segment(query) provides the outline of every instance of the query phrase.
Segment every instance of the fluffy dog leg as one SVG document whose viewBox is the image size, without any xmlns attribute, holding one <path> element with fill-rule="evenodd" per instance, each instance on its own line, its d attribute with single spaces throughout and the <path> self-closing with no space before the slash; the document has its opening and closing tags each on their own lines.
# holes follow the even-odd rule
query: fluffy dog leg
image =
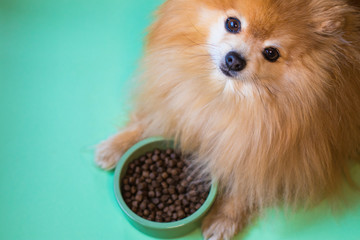
<svg viewBox="0 0 360 240">
<path fill-rule="evenodd" d="M 245 207 L 241 207 L 241 204 L 237 198 L 233 197 L 226 199 L 218 199 L 212 208 L 210 212 L 205 218 L 202 224 L 202 230 L 204 239 L 215 240 L 228 240 L 230 239 L 247 225 L 248 223 L 255 214 L 255 211 L 250 211 Z"/>
<path fill-rule="evenodd" d="M 143 129 L 141 124 L 136 123 L 130 125 L 126 128 L 115 135 L 103 141 L 97 145 L 95 156 L 95 163 L 100 167 L 106 170 L 109 170 L 115 167 L 118 161 L 127 149 L 128 149 L 134 144 L 140 140 L 142 135 Z"/>
</svg>

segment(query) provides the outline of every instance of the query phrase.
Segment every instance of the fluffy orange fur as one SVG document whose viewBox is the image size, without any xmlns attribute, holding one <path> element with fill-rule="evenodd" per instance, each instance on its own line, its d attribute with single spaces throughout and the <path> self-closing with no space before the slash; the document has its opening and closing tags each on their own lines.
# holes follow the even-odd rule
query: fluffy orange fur
<svg viewBox="0 0 360 240">
<path fill-rule="evenodd" d="M 167 0 L 157 12 L 157 19 L 150 29 L 141 70 L 139 92 L 134 113 L 135 119 L 129 123 L 129 127 L 140 126 L 137 137 L 129 139 L 131 143 L 150 136 L 159 135 L 177 139 L 184 151 L 196 153 L 196 161 L 203 170 L 219 180 L 223 190 L 221 203 L 204 222 L 204 237 L 215 236 L 219 239 L 230 237 L 258 210 L 271 205 L 284 203 L 292 206 L 315 203 L 324 198 L 337 195 L 345 178 L 351 181 L 348 172 L 350 159 L 357 159 L 356 149 L 360 146 L 360 17 L 359 10 L 342 0 Z M 229 10 L 240 14 L 246 21 L 246 29 L 239 34 L 239 41 L 245 42 L 249 53 L 248 73 L 242 80 L 229 80 L 217 79 L 213 73 L 217 68 L 209 52 L 219 47 L 209 43 L 211 29 L 222 16 L 227 16 Z M 266 62 L 261 54 L 263 43 L 270 39 L 281 43 L 279 60 L 274 63 Z M 226 226 L 232 225 L 232 232 L 217 234 L 222 231 L 215 219 L 221 219 Z M 105 154 L 98 154 L 98 162 L 109 161 L 108 166 L 114 166 L 114 160 Z M 247 85 L 253 90 L 248 94 L 244 89 Z M 102 143 L 105 148 L 112 141 Z M 121 133 L 118 138 L 127 141 Z M 127 149 L 117 149 L 119 153 Z"/>
</svg>

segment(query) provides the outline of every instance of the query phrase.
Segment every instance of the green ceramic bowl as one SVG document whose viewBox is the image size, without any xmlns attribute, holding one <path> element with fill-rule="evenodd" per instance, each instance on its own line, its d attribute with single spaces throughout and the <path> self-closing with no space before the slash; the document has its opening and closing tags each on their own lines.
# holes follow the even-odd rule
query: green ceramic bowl
<svg viewBox="0 0 360 240">
<path fill-rule="evenodd" d="M 204 217 L 214 202 L 217 190 L 217 185 L 214 181 L 211 186 L 210 192 L 204 204 L 193 214 L 181 220 L 175 222 L 163 223 L 156 222 L 147 220 L 135 214 L 126 204 L 121 194 L 120 187 L 121 189 L 121 178 L 125 175 L 128 164 L 133 160 L 150 151 L 152 151 L 156 148 L 161 149 L 166 149 L 174 146 L 174 142 L 170 140 L 167 140 L 161 137 L 153 137 L 140 141 L 128 150 L 122 157 L 116 167 L 114 177 L 114 188 L 116 197 L 119 204 L 127 219 L 135 228 L 148 235 L 159 238 L 175 238 L 186 234 L 200 226 L 202 218 Z"/>
</svg>

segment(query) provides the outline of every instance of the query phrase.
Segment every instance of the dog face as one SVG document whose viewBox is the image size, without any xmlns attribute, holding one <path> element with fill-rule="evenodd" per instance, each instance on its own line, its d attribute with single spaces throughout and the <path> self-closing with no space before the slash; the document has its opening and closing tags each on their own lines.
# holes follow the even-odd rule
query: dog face
<svg viewBox="0 0 360 240">
<path fill-rule="evenodd" d="M 278 21 L 272 19 L 278 19 L 277 12 L 271 13 L 271 6 L 267 12 L 270 16 L 264 18 L 262 11 L 264 6 L 247 6 L 242 4 L 234 9 L 230 9 L 226 11 L 218 11 L 214 10 L 203 14 L 208 16 L 211 23 L 209 27 L 209 34 L 207 38 L 208 49 L 214 69 L 209 75 L 225 84 L 226 90 L 230 90 L 230 94 L 238 94 L 247 97 L 253 96 L 255 89 L 265 85 L 271 88 L 275 88 L 286 77 L 285 74 L 291 72 L 293 58 L 297 59 L 297 55 L 305 53 L 308 46 L 302 42 L 295 44 L 301 36 L 296 36 L 293 32 L 301 31 L 298 26 L 287 23 L 283 25 Z M 295 45 L 301 52 L 291 51 Z"/>
</svg>

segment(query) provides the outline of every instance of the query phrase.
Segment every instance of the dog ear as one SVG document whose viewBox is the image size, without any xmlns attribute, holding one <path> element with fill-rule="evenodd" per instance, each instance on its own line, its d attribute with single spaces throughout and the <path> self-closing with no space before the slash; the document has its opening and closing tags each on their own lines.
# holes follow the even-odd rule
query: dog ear
<svg viewBox="0 0 360 240">
<path fill-rule="evenodd" d="M 335 19 L 327 20 L 321 23 L 317 30 L 318 33 L 322 35 L 337 35 L 342 33 L 345 25 L 345 18 L 341 18 L 339 19 Z"/>
<path fill-rule="evenodd" d="M 346 17 L 348 10 L 348 6 L 346 5 L 334 6 L 327 8 L 325 11 L 322 9 L 321 13 L 317 14 L 317 16 L 315 20 L 316 23 L 315 28 L 315 32 L 321 35 L 327 36 L 334 35 L 340 35 L 344 32 L 346 23 Z"/>
</svg>

